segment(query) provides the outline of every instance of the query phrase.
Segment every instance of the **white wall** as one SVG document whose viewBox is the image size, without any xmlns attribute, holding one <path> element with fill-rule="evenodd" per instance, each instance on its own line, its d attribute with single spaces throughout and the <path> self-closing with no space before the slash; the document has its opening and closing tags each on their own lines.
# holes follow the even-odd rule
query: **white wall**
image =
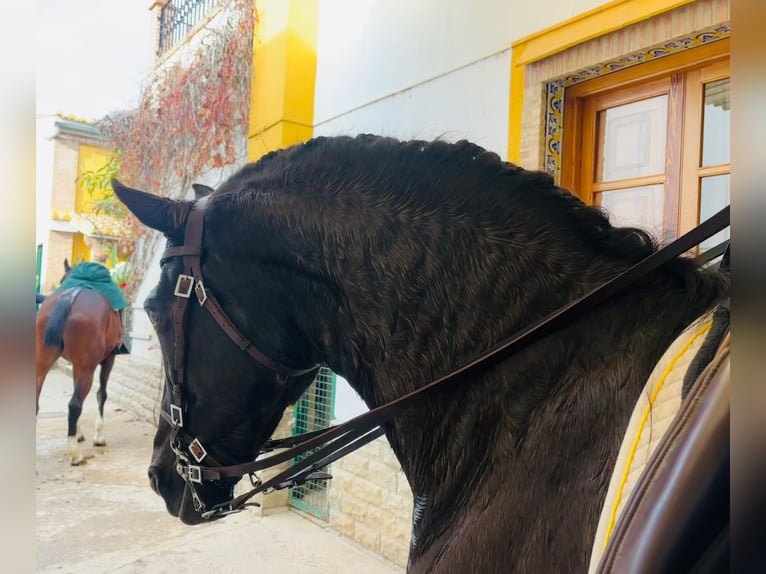
<svg viewBox="0 0 766 574">
<path fill-rule="evenodd" d="M 401 139 L 432 139 L 439 138 L 451 141 L 468 139 L 505 157 L 507 150 L 507 136 L 509 89 L 510 49 L 505 51 L 385 98 L 374 101 L 331 119 L 315 124 L 314 135 L 352 135 L 365 132 L 391 136 Z"/>
<path fill-rule="evenodd" d="M 51 220 L 51 206 L 53 171 L 53 143 L 51 138 L 55 133 L 54 123 L 57 118 L 52 116 L 36 117 L 36 162 L 37 166 L 35 178 L 36 194 L 36 242 L 39 243 L 47 239 L 47 231 L 46 224 Z"/>
<path fill-rule="evenodd" d="M 368 410 L 366 405 L 343 377 L 336 375 L 336 381 L 334 403 L 333 411 L 335 415 L 332 424 L 340 424 Z"/>
<path fill-rule="evenodd" d="M 315 100 L 315 123 L 321 125 L 338 116 L 460 68 L 509 49 L 514 41 L 603 4 L 603 0 L 547 0 L 543 3 L 526 0 L 418 0 L 330 0 L 319 3 L 319 18 L 317 77 Z M 445 129 L 450 129 L 449 116 L 444 115 Z M 502 73 L 508 83 L 510 65 Z M 487 98 L 499 97 L 503 94 L 487 94 Z"/>
<path fill-rule="evenodd" d="M 505 2 L 493 0 L 463 1 L 422 0 L 417 2 L 406 0 L 373 1 L 337 0 L 328 2 L 320 2 L 315 123 L 321 123 L 334 116 L 407 88 L 508 47 L 502 19 L 496 17 L 497 12 L 506 13 L 508 9 Z M 487 5 L 493 5 L 491 10 L 480 9 Z"/>
<path fill-rule="evenodd" d="M 131 354 L 143 359 L 154 359 L 161 364 L 161 352 L 155 331 L 143 308 L 144 301 L 150 292 L 159 283 L 160 273 L 160 259 L 165 246 L 165 240 L 161 237 L 159 247 L 155 252 L 148 266 L 144 271 L 143 279 L 133 298 L 130 302 L 132 311 L 131 338 Z"/>
</svg>

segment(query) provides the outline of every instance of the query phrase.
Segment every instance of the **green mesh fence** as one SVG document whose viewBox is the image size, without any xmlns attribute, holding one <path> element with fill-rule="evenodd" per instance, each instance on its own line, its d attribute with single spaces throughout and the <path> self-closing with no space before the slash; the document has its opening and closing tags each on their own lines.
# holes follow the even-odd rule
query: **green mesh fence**
<svg viewBox="0 0 766 574">
<path fill-rule="evenodd" d="M 294 407 L 295 424 L 293 431 L 294 435 L 329 427 L 333 417 L 335 374 L 328 368 L 322 367 L 313 382 Z M 329 519 L 328 481 L 312 481 L 304 485 L 290 489 L 290 505 L 324 520 Z M 292 459 L 293 463 L 297 463 L 317 450 L 315 449 Z"/>
</svg>

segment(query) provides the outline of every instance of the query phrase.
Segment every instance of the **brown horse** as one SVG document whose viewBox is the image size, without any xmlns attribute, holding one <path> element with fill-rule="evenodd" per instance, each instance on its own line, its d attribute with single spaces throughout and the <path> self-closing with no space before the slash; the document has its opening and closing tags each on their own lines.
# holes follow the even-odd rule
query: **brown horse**
<svg viewBox="0 0 766 574">
<path fill-rule="evenodd" d="M 61 357 L 71 362 L 73 370 L 74 392 L 68 406 L 68 436 L 67 449 L 71 465 L 79 465 L 84 459 L 77 443 L 85 439 L 79 428 L 79 421 L 83 403 L 91 388 L 96 367 L 100 365 L 98 399 L 99 414 L 96 422 L 93 445 L 104 446 L 103 427 L 104 406 L 107 395 L 107 382 L 115 360 L 114 350 L 122 343 L 124 331 L 117 311 L 113 309 L 108 298 L 95 290 L 83 286 L 57 290 L 42 302 L 36 318 L 36 392 L 37 410 L 39 410 L 39 396 L 47 374 L 57 359 Z M 65 280 L 73 268 L 65 261 Z"/>
</svg>

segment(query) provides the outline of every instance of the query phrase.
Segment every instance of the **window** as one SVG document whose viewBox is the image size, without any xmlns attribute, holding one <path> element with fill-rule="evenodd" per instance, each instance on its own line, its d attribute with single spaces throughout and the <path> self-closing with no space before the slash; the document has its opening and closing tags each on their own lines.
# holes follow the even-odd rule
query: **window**
<svg viewBox="0 0 766 574">
<path fill-rule="evenodd" d="M 168 0 L 161 9 L 159 21 L 159 42 L 157 54 L 162 55 L 176 45 L 182 42 L 191 31 L 210 14 L 213 8 L 219 4 L 221 0 Z"/>
<path fill-rule="evenodd" d="M 605 207 L 615 225 L 631 225 L 646 229 L 664 243 L 688 231 L 730 203 L 730 73 L 727 40 L 700 49 L 694 49 L 573 86 L 565 95 L 562 185 L 577 193 L 585 202 Z M 729 237 L 727 229 L 703 243 L 702 250 L 712 247 Z"/>
</svg>

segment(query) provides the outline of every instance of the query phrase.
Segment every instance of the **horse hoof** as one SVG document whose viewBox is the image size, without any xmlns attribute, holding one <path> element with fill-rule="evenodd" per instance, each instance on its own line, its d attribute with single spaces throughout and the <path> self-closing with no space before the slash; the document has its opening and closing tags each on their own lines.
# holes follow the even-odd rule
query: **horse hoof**
<svg viewBox="0 0 766 574">
<path fill-rule="evenodd" d="M 94 438 L 93 443 L 94 446 L 106 446 L 106 440 L 103 438 Z"/>
<path fill-rule="evenodd" d="M 84 459 L 78 445 L 78 441 L 77 436 L 73 435 L 67 437 L 67 454 L 69 458 L 71 465 L 75 466 L 80 464 Z"/>
</svg>

